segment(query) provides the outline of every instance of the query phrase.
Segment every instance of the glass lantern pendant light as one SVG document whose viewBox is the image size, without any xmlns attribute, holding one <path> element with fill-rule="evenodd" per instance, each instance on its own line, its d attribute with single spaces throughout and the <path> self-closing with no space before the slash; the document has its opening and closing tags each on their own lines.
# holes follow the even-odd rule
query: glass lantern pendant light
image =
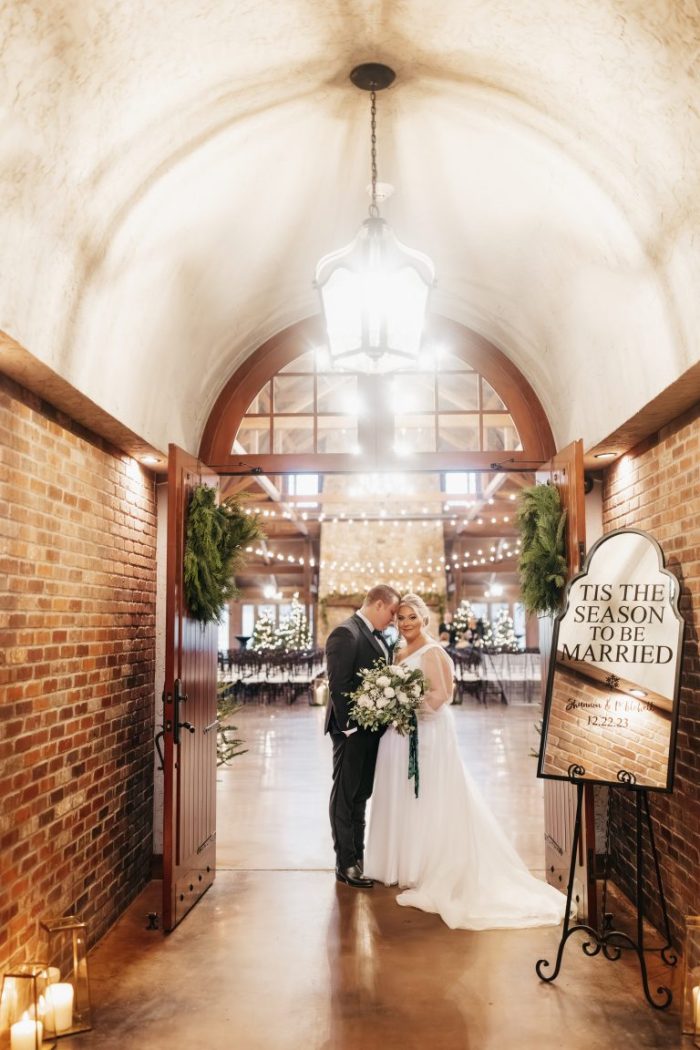
<svg viewBox="0 0 700 1050">
<path fill-rule="evenodd" d="M 377 202 L 376 117 L 376 92 L 390 86 L 396 75 L 389 67 L 376 63 L 366 63 L 351 70 L 350 79 L 354 85 L 371 93 L 371 199 L 369 215 L 350 244 L 323 257 L 317 265 L 314 283 L 320 294 L 330 356 L 336 367 L 373 372 L 384 372 L 407 366 L 419 358 L 429 295 L 435 281 L 434 267 L 428 256 L 403 245 L 380 214 Z"/>
</svg>

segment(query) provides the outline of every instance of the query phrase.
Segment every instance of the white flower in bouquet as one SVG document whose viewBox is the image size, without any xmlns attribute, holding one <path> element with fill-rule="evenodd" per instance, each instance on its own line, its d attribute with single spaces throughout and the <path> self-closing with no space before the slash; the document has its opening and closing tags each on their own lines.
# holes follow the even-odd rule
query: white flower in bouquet
<svg viewBox="0 0 700 1050">
<path fill-rule="evenodd" d="M 358 726 L 375 731 L 390 724 L 402 735 L 411 731 L 415 723 L 415 713 L 427 689 L 427 680 L 420 669 L 400 666 L 392 667 L 378 660 L 373 666 L 359 672 L 363 682 L 358 689 L 348 695 L 350 717 Z"/>
</svg>

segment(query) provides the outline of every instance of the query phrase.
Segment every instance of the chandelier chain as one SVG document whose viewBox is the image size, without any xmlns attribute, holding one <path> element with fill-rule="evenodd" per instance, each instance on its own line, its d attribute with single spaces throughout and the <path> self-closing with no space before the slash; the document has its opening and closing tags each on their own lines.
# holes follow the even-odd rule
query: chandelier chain
<svg viewBox="0 0 700 1050">
<path fill-rule="evenodd" d="M 376 91 L 372 90 L 370 95 L 371 103 L 371 203 L 369 209 L 370 216 L 375 217 L 379 215 L 376 199 L 377 170 L 376 147 Z"/>
</svg>

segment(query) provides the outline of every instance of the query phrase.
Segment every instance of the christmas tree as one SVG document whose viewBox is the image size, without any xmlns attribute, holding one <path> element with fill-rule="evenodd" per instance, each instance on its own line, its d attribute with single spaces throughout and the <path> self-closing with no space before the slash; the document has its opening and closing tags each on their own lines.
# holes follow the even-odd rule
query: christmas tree
<svg viewBox="0 0 700 1050">
<path fill-rule="evenodd" d="M 254 627 L 253 634 L 248 646 L 249 649 L 259 651 L 271 650 L 277 648 L 276 633 L 276 629 L 274 620 L 270 614 L 264 612 L 256 621 Z"/>
<path fill-rule="evenodd" d="M 515 652 L 520 651 L 520 645 L 514 631 L 514 621 L 503 609 L 497 619 L 492 643 L 493 647 L 503 652 Z"/>
<path fill-rule="evenodd" d="M 290 612 L 281 624 L 276 634 L 276 647 L 284 652 L 307 650 L 311 648 L 312 642 L 310 629 L 304 606 L 299 602 L 298 593 L 294 593 Z"/>
<path fill-rule="evenodd" d="M 460 638 L 469 627 L 476 619 L 470 602 L 466 599 L 463 599 L 454 614 L 452 622 L 457 632 L 457 637 Z"/>
</svg>

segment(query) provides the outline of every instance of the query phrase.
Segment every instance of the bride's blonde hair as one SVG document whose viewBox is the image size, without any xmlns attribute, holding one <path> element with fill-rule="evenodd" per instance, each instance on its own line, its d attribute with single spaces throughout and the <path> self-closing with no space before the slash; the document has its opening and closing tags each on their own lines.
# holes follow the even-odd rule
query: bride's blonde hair
<svg viewBox="0 0 700 1050">
<path fill-rule="evenodd" d="M 410 593 L 401 597 L 399 603 L 399 608 L 403 605 L 407 605 L 413 609 L 422 620 L 424 628 L 428 625 L 430 616 L 428 608 L 422 598 L 416 594 Z"/>
</svg>

